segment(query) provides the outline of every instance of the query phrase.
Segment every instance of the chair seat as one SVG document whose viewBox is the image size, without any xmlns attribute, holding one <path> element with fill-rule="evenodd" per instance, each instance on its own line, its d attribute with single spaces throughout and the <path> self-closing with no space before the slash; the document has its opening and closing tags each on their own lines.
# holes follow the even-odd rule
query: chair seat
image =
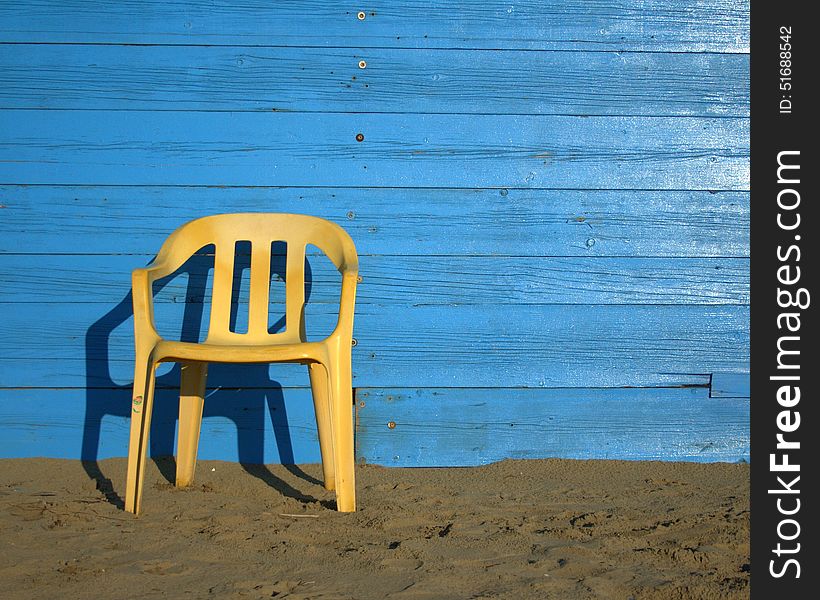
<svg viewBox="0 0 820 600">
<path fill-rule="evenodd" d="M 315 342 L 282 343 L 274 344 L 238 344 L 219 342 L 196 343 L 162 340 L 155 345 L 154 360 L 159 362 L 180 360 L 225 363 L 258 363 L 281 362 L 310 363 L 321 362 L 327 357 L 325 343 Z"/>
</svg>

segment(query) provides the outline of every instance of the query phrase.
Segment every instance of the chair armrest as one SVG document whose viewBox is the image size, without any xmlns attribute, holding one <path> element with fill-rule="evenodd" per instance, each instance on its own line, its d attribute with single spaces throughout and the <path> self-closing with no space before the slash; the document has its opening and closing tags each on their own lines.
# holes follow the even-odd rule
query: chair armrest
<svg viewBox="0 0 820 600">
<path fill-rule="evenodd" d="M 154 343 L 162 338 L 157 332 L 154 318 L 153 295 L 152 283 L 157 280 L 172 274 L 181 266 L 170 257 L 166 256 L 161 252 L 152 264 L 143 268 L 135 269 L 132 273 L 132 288 L 133 308 L 135 324 L 135 336 L 138 346 L 143 343 Z"/>
<path fill-rule="evenodd" d="M 149 280 L 149 284 L 157 280 L 172 274 L 180 266 L 174 264 L 166 257 L 158 256 L 154 261 L 154 262 L 143 268 L 137 269 L 133 272 L 144 271 Z"/>
<path fill-rule="evenodd" d="M 352 335 L 353 321 L 355 306 L 355 298 L 358 279 L 358 268 L 345 268 L 341 270 L 342 274 L 342 280 L 339 316 L 336 328 L 331 336 Z"/>
<path fill-rule="evenodd" d="M 163 263 L 153 265 L 149 267 L 136 269 L 132 273 L 132 294 L 135 330 L 135 340 L 138 347 L 143 344 L 153 343 L 161 337 L 157 334 L 154 317 L 152 282 L 170 273 L 166 272 L 169 265 Z"/>
</svg>

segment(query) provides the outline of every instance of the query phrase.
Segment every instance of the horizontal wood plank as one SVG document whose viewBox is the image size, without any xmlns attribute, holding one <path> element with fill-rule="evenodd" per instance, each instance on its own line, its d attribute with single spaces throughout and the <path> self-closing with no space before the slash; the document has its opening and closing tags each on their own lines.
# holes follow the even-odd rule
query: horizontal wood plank
<svg viewBox="0 0 820 600">
<path fill-rule="evenodd" d="M 744 257 L 749 255 L 749 193 L 745 192 L 609 191 L 490 189 L 367 189 L 163 187 L 0 186 L 0 253 L 121 253 L 154 256 L 169 233 L 185 222 L 208 214 L 251 211 L 310 213 L 339 223 L 352 235 L 360 254 L 429 255 L 603 256 Z"/>
<path fill-rule="evenodd" d="M 530 390 L 512 389 L 392 389 L 362 388 L 357 393 L 357 455 L 359 460 L 393 466 L 461 466 L 482 464 L 506 458 L 595 458 L 645 460 L 729 461 L 749 460 L 749 402 L 737 399 L 710 400 L 705 389 L 609 389 Z M 0 457 L 40 456 L 92 460 L 127 455 L 130 389 L 95 390 L 0 390 Z M 206 399 L 199 457 L 253 463 L 320 462 L 310 391 L 301 387 L 263 390 L 212 390 Z M 151 456 L 167 456 L 174 452 L 177 399 L 174 389 L 157 393 L 150 446 Z"/>
<path fill-rule="evenodd" d="M 484 464 L 508 458 L 551 458 L 653 460 L 676 460 L 701 462 L 750 460 L 749 400 L 733 399 L 710 399 L 706 389 L 517 390 L 475 389 L 359 389 L 357 396 L 357 454 L 360 460 L 391 466 L 464 466 Z"/>
<path fill-rule="evenodd" d="M 749 116 L 749 60 L 746 54 L 551 52 L 365 49 L 284 48 L 57 45 L 0 45 L 0 108 L 187 110 L 440 113 L 692 116 Z"/>
<path fill-rule="evenodd" d="M 0 3 L 0 42 L 67 42 L 181 44 L 216 44 L 419 47 L 424 48 L 450 47 L 487 48 L 661 50 L 692 52 L 749 52 L 749 3 L 744 0 L 716 0 L 706 3 L 695 0 L 623 0 L 595 4 L 584 0 L 489 2 L 474 0 L 459 3 L 380 0 L 371 0 L 365 8 L 341 2 L 308 1 L 295 3 L 271 3 L 264 0 L 253 0 L 237 4 L 228 0 L 169 2 L 147 0 L 137 3 L 91 3 L 78 0 L 38 0 L 22 4 Z M 359 9 L 367 12 L 364 20 L 356 19 Z"/>
<path fill-rule="evenodd" d="M 710 396 L 714 398 L 750 398 L 750 374 L 747 372 L 740 373 L 713 373 L 710 385 Z"/>
<path fill-rule="evenodd" d="M 5 134 L 0 146 L 0 183 L 37 184 L 137 184 L 283 186 L 541 187 L 583 189 L 658 189 L 747 190 L 749 186 L 749 124 L 747 119 L 650 117 L 563 117 L 553 116 L 336 114 L 20 110 L 0 112 L 0 128 Z"/>
<path fill-rule="evenodd" d="M 401 256 L 361 255 L 359 264 L 360 282 L 357 291 L 357 304 L 480 304 L 484 305 L 537 304 L 749 304 L 749 260 L 745 258 L 582 258 L 471 256 Z M 49 301 L 59 297 L 63 303 L 96 303 L 112 305 L 121 301 L 130 288 L 130 271 L 147 265 L 147 257 L 135 255 L 0 255 L 0 303 L 12 304 Z M 195 258 L 179 275 L 160 281 L 154 303 L 209 302 L 213 262 L 213 254 Z M 339 304 L 340 275 L 325 256 L 308 256 L 308 303 Z M 284 256 L 272 261 L 274 268 L 273 287 L 284 287 Z M 249 282 L 237 278 L 233 291 L 241 304 L 248 301 Z M 272 295 L 273 302 L 284 300 L 284 291 Z"/>
<path fill-rule="evenodd" d="M 35 456 L 90 460 L 127 456 L 130 419 L 131 389 L 124 387 L 110 389 L 70 390 L 53 389 L 39 390 L 0 390 L 0 456 L 7 458 Z M 270 463 L 314 463 L 321 462 L 310 388 L 285 389 L 271 387 L 267 389 L 210 390 L 205 403 L 198 455 L 200 459 L 216 459 L 255 464 Z M 178 388 L 157 390 L 148 452 L 153 456 L 174 455 L 178 407 Z"/>
<path fill-rule="evenodd" d="M 709 385 L 711 372 L 748 372 L 749 335 L 748 308 L 739 306 L 499 305 L 436 306 L 362 305 L 357 308 L 354 337 L 359 341 L 354 351 L 354 386 L 447 387 L 593 387 Z M 108 387 L 130 383 L 133 367 L 131 301 L 127 298 L 107 311 L 103 304 L 19 303 L 0 322 L 0 381 L 3 387 Z M 192 340 L 202 337 L 207 320 L 200 305 L 177 305 L 168 303 L 157 307 L 157 324 L 162 335 Z M 329 333 L 336 324 L 336 308 L 329 305 L 307 305 L 308 333 L 315 338 Z M 306 385 L 304 368 L 293 365 L 273 365 L 270 377 L 286 386 Z"/>
</svg>

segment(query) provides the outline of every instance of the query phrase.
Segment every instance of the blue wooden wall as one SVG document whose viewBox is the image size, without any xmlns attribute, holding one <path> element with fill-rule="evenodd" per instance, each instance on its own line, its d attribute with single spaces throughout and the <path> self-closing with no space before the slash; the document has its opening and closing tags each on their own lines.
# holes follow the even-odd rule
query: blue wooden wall
<svg viewBox="0 0 820 600">
<path fill-rule="evenodd" d="M 749 458 L 749 16 L 747 0 L 493 1 L 425 2 L 406 0 L 357 3 L 202 0 L 122 2 L 41 0 L 0 5 L 0 456 L 106 457 L 126 454 L 132 359 L 130 271 L 147 263 L 173 228 L 199 215 L 238 211 L 300 212 L 329 218 L 349 230 L 361 253 L 354 373 L 358 460 L 389 465 L 473 465 L 509 457 L 627 458 L 709 461 Z M 306 371 L 297 365 L 212 368 L 200 456 L 248 462 L 316 462 L 319 457 Z M 161 331 L 196 338 L 207 310 L 207 268 L 199 265 L 164 283 L 155 297 Z M 178 368 L 162 367 L 151 447 L 154 455 L 173 453 Z M 309 316 L 316 336 L 332 327 L 336 278 L 319 256 L 312 256 Z"/>
</svg>

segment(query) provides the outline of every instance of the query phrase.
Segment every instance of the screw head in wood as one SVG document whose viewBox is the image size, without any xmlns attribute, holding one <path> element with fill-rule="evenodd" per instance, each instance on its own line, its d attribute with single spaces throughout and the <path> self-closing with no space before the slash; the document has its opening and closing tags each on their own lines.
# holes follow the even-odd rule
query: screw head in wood
<svg viewBox="0 0 820 600">
<path fill-rule="evenodd" d="M 390 429 L 395 429 L 396 425 L 397 424 L 393 421 L 389 421 L 386 426 Z"/>
<path fill-rule="evenodd" d="M 359 11 L 357 14 L 358 21 L 359 20 L 364 20 L 366 17 L 366 13 L 363 11 Z"/>
<path fill-rule="evenodd" d="M 364 60 L 360 60 L 358 63 L 358 67 L 361 69 L 365 69 L 367 65 L 366 61 Z"/>
<path fill-rule="evenodd" d="M 364 139 L 364 135 L 361 133 L 357 133 L 359 134 L 356 134 L 355 138 L 357 142 L 362 142 Z"/>
</svg>

